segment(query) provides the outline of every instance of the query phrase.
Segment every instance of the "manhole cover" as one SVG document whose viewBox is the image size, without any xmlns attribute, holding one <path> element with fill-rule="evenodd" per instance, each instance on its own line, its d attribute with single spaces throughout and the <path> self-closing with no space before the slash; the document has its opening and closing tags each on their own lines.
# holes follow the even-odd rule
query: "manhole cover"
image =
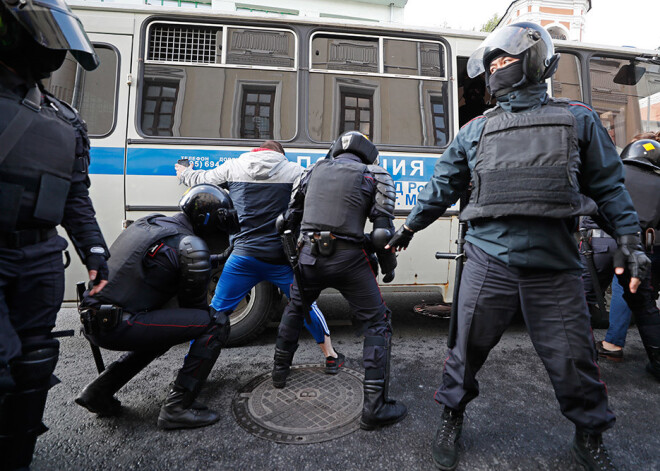
<svg viewBox="0 0 660 471">
<path fill-rule="evenodd" d="M 364 375 L 356 371 L 343 367 L 337 375 L 326 375 L 322 367 L 317 365 L 301 365 L 292 367 L 285 389 L 273 388 L 270 373 L 262 375 L 252 380 L 235 395 L 232 405 L 232 411 L 238 423 L 249 432 L 259 437 L 281 443 L 305 444 L 322 442 L 346 435 L 358 429 L 363 400 L 362 380 Z"/>
</svg>

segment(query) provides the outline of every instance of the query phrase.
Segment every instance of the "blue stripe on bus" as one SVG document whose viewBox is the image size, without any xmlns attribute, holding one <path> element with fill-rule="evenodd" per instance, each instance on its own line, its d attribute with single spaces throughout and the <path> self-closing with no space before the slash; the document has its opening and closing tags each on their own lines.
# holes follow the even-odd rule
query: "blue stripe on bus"
<svg viewBox="0 0 660 471">
<path fill-rule="evenodd" d="M 124 175 L 124 148 L 110 147 L 92 147 L 90 150 L 90 163 L 89 174 L 95 174 Z"/>
<path fill-rule="evenodd" d="M 174 164 L 180 159 L 187 158 L 195 169 L 208 170 L 227 160 L 236 158 L 246 151 L 238 150 L 168 148 L 128 148 L 127 175 L 144 176 L 175 176 Z M 406 156 L 396 156 L 380 155 L 380 164 L 392 174 L 394 181 L 421 182 L 427 182 L 433 173 L 436 157 Z M 95 174 L 104 174 L 119 175 L 123 174 L 123 148 L 92 147 L 90 173 Z M 305 167 L 323 157 L 326 153 L 287 152 L 286 156 L 291 161 L 300 163 Z"/>
</svg>

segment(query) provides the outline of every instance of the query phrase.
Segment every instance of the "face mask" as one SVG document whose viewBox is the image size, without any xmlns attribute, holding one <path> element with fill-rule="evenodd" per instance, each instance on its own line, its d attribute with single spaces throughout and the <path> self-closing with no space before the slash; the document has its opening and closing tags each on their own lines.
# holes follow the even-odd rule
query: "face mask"
<svg viewBox="0 0 660 471">
<path fill-rule="evenodd" d="M 519 60 L 503 68 L 496 70 L 489 78 L 489 86 L 491 90 L 491 93 L 497 97 L 501 96 L 509 92 L 516 85 L 523 80 L 524 76 L 522 67 L 523 61 Z"/>
</svg>

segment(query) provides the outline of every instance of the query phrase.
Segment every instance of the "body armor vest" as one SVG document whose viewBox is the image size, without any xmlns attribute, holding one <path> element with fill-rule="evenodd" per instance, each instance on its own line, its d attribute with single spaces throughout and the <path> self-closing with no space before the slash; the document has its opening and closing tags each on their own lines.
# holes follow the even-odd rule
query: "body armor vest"
<svg viewBox="0 0 660 471">
<path fill-rule="evenodd" d="M 305 232 L 310 231 L 330 231 L 335 235 L 350 236 L 361 239 L 364 235 L 364 228 L 369 208 L 369 203 L 363 194 L 361 187 L 364 172 L 368 167 L 364 164 L 345 160 L 325 159 L 315 164 L 307 187 L 301 230 Z"/>
<path fill-rule="evenodd" d="M 642 166 L 631 160 L 624 160 L 624 165 L 626 170 L 625 183 L 640 221 L 643 232 L 647 229 L 654 229 L 660 232 L 660 175 L 656 173 L 647 166 Z M 660 245 L 660 239 L 655 243 Z"/>
<path fill-rule="evenodd" d="M 3 207 L 0 213 L 0 232 L 28 229 L 50 229 L 61 223 L 71 183 L 76 157 L 76 136 L 74 128 L 60 108 L 57 101 L 47 99 L 39 110 L 29 110 L 32 121 L 0 165 L 0 195 Z M 0 89 L 0 134 L 6 129 L 22 108 L 26 107 L 21 97 Z"/>
<path fill-rule="evenodd" d="M 161 306 L 178 293 L 165 290 L 159 292 L 156 287 L 145 282 L 146 276 L 142 260 L 149 248 L 159 241 L 175 235 L 194 235 L 189 229 L 172 218 L 158 214 L 154 214 L 137 220 L 122 232 L 110 248 L 112 255 L 108 261 L 108 265 L 110 273 L 108 283 L 94 298 L 104 304 L 113 304 L 133 313 L 152 310 Z"/>
<path fill-rule="evenodd" d="M 498 107 L 486 114 L 487 120 L 477 149 L 476 162 L 472 173 L 473 187 L 469 202 L 461 214 L 461 219 L 494 218 L 505 216 L 539 216 L 553 218 L 564 218 L 596 213 L 596 203 L 579 192 L 578 176 L 580 164 L 580 158 L 575 117 L 569 112 L 567 102 L 550 99 L 548 103 L 533 111 L 520 113 L 507 112 Z"/>
</svg>

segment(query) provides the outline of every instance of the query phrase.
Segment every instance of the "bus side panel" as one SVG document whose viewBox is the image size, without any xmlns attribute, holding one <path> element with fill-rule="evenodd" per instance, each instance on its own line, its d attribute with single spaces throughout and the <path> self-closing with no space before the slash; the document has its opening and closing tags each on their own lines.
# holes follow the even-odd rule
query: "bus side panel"
<svg viewBox="0 0 660 471">
<path fill-rule="evenodd" d="M 124 217 L 124 169 L 127 117 L 130 90 L 127 80 L 131 68 L 132 44 L 132 36 L 90 33 L 89 37 L 94 44 L 108 45 L 118 53 L 117 92 L 115 107 L 114 124 L 110 133 L 102 137 L 91 137 L 90 194 L 96 212 L 97 220 L 109 247 L 122 229 L 121 224 Z M 88 274 L 69 240 L 69 250 L 72 260 L 66 271 L 66 280 L 65 301 L 72 301 L 76 300 L 75 282 L 88 280 Z M 58 228 L 60 234 L 66 236 L 62 229 Z"/>
</svg>

